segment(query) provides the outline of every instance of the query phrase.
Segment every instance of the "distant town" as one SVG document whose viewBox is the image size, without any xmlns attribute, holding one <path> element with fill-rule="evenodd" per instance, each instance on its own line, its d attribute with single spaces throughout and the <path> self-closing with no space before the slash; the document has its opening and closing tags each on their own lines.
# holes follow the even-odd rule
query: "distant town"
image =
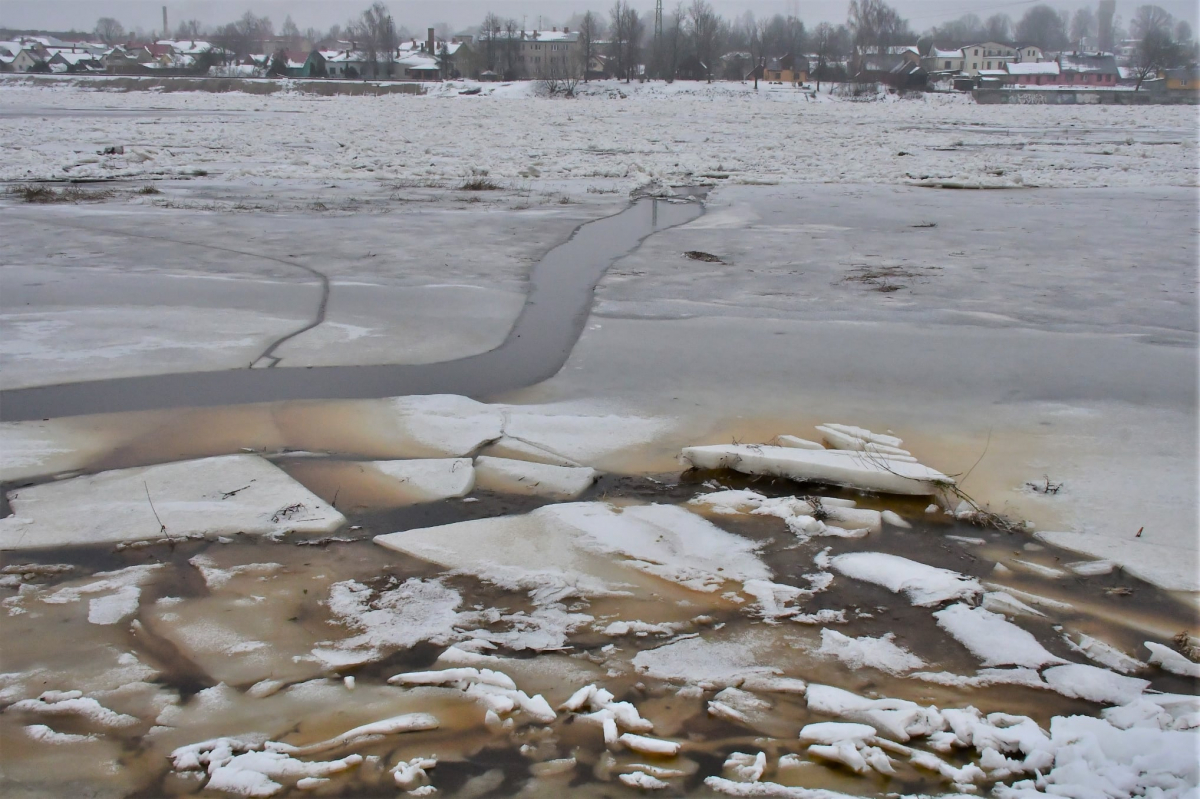
<svg viewBox="0 0 1200 799">
<path fill-rule="evenodd" d="M 477 28 L 457 32 L 442 23 L 415 33 L 397 23 L 385 4 L 377 2 L 344 27 L 300 30 L 290 15 L 277 30 L 271 19 L 248 12 L 230 24 L 207 28 L 190 19 L 171 26 L 165 5 L 161 31 L 127 31 L 117 19 L 101 18 L 91 32 L 0 31 L 0 72 L 27 74 L 321 79 L 351 81 L 543 81 L 553 93 L 571 94 L 580 80 L 761 82 L 812 91 L 834 84 L 869 84 L 895 91 L 964 91 L 994 89 L 1028 92 L 1143 92 L 1188 101 L 1200 96 L 1197 43 L 1189 24 L 1152 5 L 1139 5 L 1124 25 L 1112 0 L 1068 14 L 1045 4 L 1033 5 L 1017 20 L 1000 13 L 983 20 L 973 13 L 918 34 L 883 0 L 851 0 L 845 24 L 821 23 L 810 29 L 795 16 L 721 18 L 706 0 L 693 0 L 664 14 L 661 0 L 652 14 L 643 14 L 620 0 L 606 13 L 576 13 L 564 24 L 526 28 L 521 21 L 488 14 Z"/>
</svg>

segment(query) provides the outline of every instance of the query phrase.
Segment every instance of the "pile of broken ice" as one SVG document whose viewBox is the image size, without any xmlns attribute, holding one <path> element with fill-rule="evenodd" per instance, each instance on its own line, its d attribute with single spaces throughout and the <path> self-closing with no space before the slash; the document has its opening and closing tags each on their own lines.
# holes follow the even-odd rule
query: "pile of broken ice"
<svg viewBox="0 0 1200 799">
<path fill-rule="evenodd" d="M 322 588 L 329 640 L 298 630 L 271 642 L 217 627 L 219 613 L 260 606 L 267 626 L 284 624 L 305 600 L 296 594 L 274 611 L 263 598 L 277 595 L 290 570 L 279 563 L 230 563 L 214 548 L 188 562 L 208 592 L 202 599 L 165 595 L 143 608 L 142 594 L 174 566 L 145 564 L 42 587 L 73 567 L 36 565 L 6 571 L 1 586 L 20 589 L 1 603 L 10 618 L 64 618 L 76 604 L 94 631 L 128 629 L 132 641 L 163 639 L 217 683 L 187 700 L 153 682 L 158 674 L 138 653 L 113 647 L 109 682 L 65 684 L 69 668 L 0 674 L 2 714 L 18 714 L 28 739 L 49 746 L 99 746 L 133 734 L 169 745 L 170 768 L 225 793 L 266 797 L 288 789 L 335 790 L 346 773 L 368 773 L 416 796 L 435 792 L 438 737 L 453 717 L 487 739 L 519 745 L 534 780 L 566 778 L 588 765 L 593 776 L 639 791 L 695 787 L 696 755 L 712 745 L 673 726 L 660 734 L 653 707 L 638 707 L 639 696 L 673 694 L 764 745 L 762 750 L 728 754 L 721 774 L 702 779 L 711 790 L 730 795 L 834 799 L 839 793 L 794 787 L 818 763 L 866 776 L 916 769 L 956 794 L 989 790 L 999 799 L 1055 794 L 1083 799 L 1192 796 L 1199 781 L 1200 703 L 1195 696 L 1153 692 L 1143 675 L 1156 669 L 1196 678 L 1200 665 L 1165 645 L 1150 640 L 1145 662 L 1093 636 L 1063 630 L 1057 656 L 1018 622 L 1061 609 L 1064 603 L 893 554 L 868 551 L 832 552 L 839 539 L 867 539 L 910 524 L 897 513 L 860 508 L 854 500 L 813 495 L 775 497 L 717 485 L 684 505 L 575 502 L 600 475 L 573 458 L 588 448 L 547 434 L 552 425 L 460 398 L 406 398 L 395 403 L 414 457 L 366 464 L 411 489 L 414 502 L 466 497 L 478 488 L 559 500 L 528 513 L 376 535 L 375 544 L 442 569 L 441 575 L 381 581 L 333 580 L 317 569 L 303 576 Z M 342 515 L 261 456 L 244 454 L 95 474 L 18 489 L 9 495 L 14 515 L 0 521 L 0 549 L 175 539 L 331 533 L 347 523 Z M 782 435 L 772 444 L 686 447 L 683 465 L 892 494 L 947 497 L 952 479 L 917 462 L 896 437 L 832 423 L 818 428 L 825 444 Z M 966 692 L 995 684 L 1037 689 L 1097 704 L 1099 716 L 1055 716 L 1046 729 L 1026 715 L 936 706 L 809 683 L 764 644 L 780 626 L 815 632 L 807 657 L 904 680 Z M 847 610 L 806 606 L 838 579 L 873 584 L 919 609 L 979 663 L 973 675 L 938 670 L 906 648 L 896 633 L 856 637 L 831 628 L 852 622 Z M 291 728 L 257 732 L 240 706 L 335 708 L 359 699 L 392 712 L 303 746 L 278 740 Z M 718 527 L 721 518 L 743 514 L 777 519 L 797 544 L 828 537 L 805 574 L 776 576 L 752 541 Z M 432 669 L 398 672 L 379 685 L 356 681 L 351 670 L 425 641 L 443 648 Z M 509 593 L 514 607 L 464 606 L 463 582 Z M 429 743 L 386 762 L 370 748 L 399 734 Z M 585 724 L 591 750 L 558 751 L 564 724 Z M 718 618 L 758 621 L 730 632 Z M 798 712 L 824 720 L 788 728 Z M 72 733 L 54 730 L 55 719 L 70 719 Z M 177 743 L 194 729 L 203 732 L 200 742 Z"/>
</svg>

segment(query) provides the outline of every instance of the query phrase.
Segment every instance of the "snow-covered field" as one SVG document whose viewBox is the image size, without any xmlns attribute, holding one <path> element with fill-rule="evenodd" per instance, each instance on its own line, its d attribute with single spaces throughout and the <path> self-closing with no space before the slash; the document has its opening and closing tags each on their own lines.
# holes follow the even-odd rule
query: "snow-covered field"
<svg viewBox="0 0 1200 799">
<path fill-rule="evenodd" d="M 1005 187 L 1196 186 L 1197 140 L 1194 110 L 1185 106 L 979 106 L 962 93 L 859 103 L 821 97 L 815 101 L 797 89 L 737 84 L 590 84 L 576 100 L 536 97 L 537 84 L 487 85 L 488 96 L 459 96 L 463 84 L 443 83 L 429 96 L 318 97 L 295 94 L 118 93 L 34 87 L 7 80 L 0 87 L 0 180 L 153 175 L 184 176 L 200 170 L 227 180 L 299 179 L 329 181 L 364 178 L 457 183 L 479 170 L 508 183 L 569 179 L 597 189 L 624 188 L 651 177 L 672 181 L 907 184 L 931 182 Z M 123 155 L 100 155 L 106 147 L 125 147 Z"/>
<path fill-rule="evenodd" d="M 266 366 L 268 346 L 325 311 L 324 321 L 273 351 L 282 366 L 430 362 L 480 353 L 503 341 L 529 292 L 530 267 L 585 223 L 620 210 L 632 190 L 708 184 L 705 214 L 622 252 L 599 284 L 585 331 L 557 376 L 501 397 L 428 396 L 157 411 L 0 424 L 0 470 L 9 512 L 0 527 L 0 793 L 16 796 L 300 795 L 629 796 L 648 791 L 697 796 L 1195 799 L 1200 723 L 1197 605 L 1197 122 L 1190 108 L 976 106 L 960 95 L 856 102 L 737 84 L 589 84 L 575 100 L 541 98 L 535 85 L 439 85 L 429 96 L 334 97 L 111 93 L 0 82 L 0 180 L 124 177 L 99 201 L 38 207 L 0 196 L 0 384 L 4 389 L 106 377 Z M 494 190 L 462 191 L 466 178 L 495 180 Z"/>
</svg>

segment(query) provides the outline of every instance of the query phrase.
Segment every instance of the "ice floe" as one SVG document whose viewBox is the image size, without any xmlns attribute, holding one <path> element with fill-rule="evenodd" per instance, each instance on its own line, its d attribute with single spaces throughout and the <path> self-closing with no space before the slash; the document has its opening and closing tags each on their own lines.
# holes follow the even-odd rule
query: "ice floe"
<svg viewBox="0 0 1200 799">
<path fill-rule="evenodd" d="M 585 492 L 599 476 L 595 470 L 587 467 L 569 467 L 496 457 L 480 456 L 475 459 L 475 472 L 477 484 L 481 488 L 504 493 L 538 496 L 559 500 L 575 499 Z"/>
<path fill-rule="evenodd" d="M 383 653 L 410 647 L 423 640 L 449 640 L 462 619 L 458 609 L 462 601 L 461 595 L 438 580 L 411 578 L 398 585 L 378 591 L 352 580 L 332 584 L 327 604 L 331 612 L 343 623 L 360 632 L 355 636 L 313 650 L 313 654 L 324 663 L 332 667 L 352 665 L 376 659 Z"/>
<path fill-rule="evenodd" d="M 730 490 L 701 495 L 690 500 L 689 504 L 720 514 L 739 513 L 773 516 L 784 520 L 790 530 L 803 542 L 814 536 L 828 536 L 848 538 L 858 538 L 872 532 L 880 532 L 882 525 L 882 514 L 878 511 L 856 508 L 853 501 L 824 497 L 788 497 L 770 498 L 749 490 Z"/>
<path fill-rule="evenodd" d="M 836 450 L 814 450 L 765 445 L 731 444 L 685 447 L 680 457 L 684 465 L 704 469 L 729 469 L 748 474 L 784 477 L 800 482 L 814 482 L 903 495 L 931 495 L 954 482 L 940 472 L 915 462 L 891 459 L 874 453 Z"/>
<path fill-rule="evenodd" d="M 833 657 L 855 670 L 865 667 L 874 668 L 892 674 L 899 674 L 919 668 L 925 665 L 924 661 L 907 650 L 894 643 L 895 633 L 888 633 L 878 638 L 864 637 L 853 638 L 833 630 L 823 629 L 821 633 L 821 647 L 816 650 L 818 654 Z"/>
<path fill-rule="evenodd" d="M 1049 664 L 1058 664 L 1066 662 L 1044 648 L 1031 633 L 1010 622 L 1001 615 L 981 607 L 971 608 L 961 603 L 949 606 L 933 614 L 939 626 L 970 651 L 986 666 L 1003 666 L 1007 665 L 1037 668 Z"/>
<path fill-rule="evenodd" d="M 412 503 L 429 502 L 466 496 L 475 486 L 476 476 L 471 460 L 463 458 L 380 461 L 372 462 L 369 466 L 384 475 L 401 482 L 403 491 Z"/>
<path fill-rule="evenodd" d="M 770 572 L 755 553 L 755 546 L 678 507 L 662 505 L 614 507 L 605 503 L 568 503 L 542 507 L 526 515 L 469 521 L 375 537 L 376 543 L 477 577 L 509 589 L 531 591 L 536 601 L 553 601 L 572 596 L 600 596 L 627 592 L 633 583 L 648 586 L 644 576 L 652 576 L 698 592 L 713 593 L 730 581 L 770 578 Z"/>
<path fill-rule="evenodd" d="M 977 580 L 949 570 L 931 566 L 899 556 L 876 552 L 856 552 L 831 557 L 830 564 L 833 569 L 847 577 L 880 585 L 895 593 L 904 593 L 914 606 L 934 606 L 953 599 L 976 599 L 982 592 L 982 587 Z"/>
<path fill-rule="evenodd" d="M 14 515 L 0 519 L 0 549 L 37 548 L 183 537 L 244 534 L 267 535 L 294 532 L 330 532 L 346 522 L 342 515 L 269 462 L 253 455 L 233 455 L 113 471 L 33 486 L 8 492 Z"/>
<path fill-rule="evenodd" d="M 1144 644 L 1151 654 L 1147 660 L 1151 664 L 1157 665 L 1167 671 L 1184 676 L 1195 678 L 1200 677 L 1200 664 L 1193 662 L 1179 653 L 1161 644 L 1148 641 Z"/>
</svg>

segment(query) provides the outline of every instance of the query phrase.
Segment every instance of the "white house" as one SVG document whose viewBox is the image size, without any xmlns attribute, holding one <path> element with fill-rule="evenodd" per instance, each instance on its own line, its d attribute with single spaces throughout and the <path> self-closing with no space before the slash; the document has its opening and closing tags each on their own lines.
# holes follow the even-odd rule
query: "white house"
<svg viewBox="0 0 1200 799">
<path fill-rule="evenodd" d="M 963 68 L 964 55 L 962 49 L 950 50 L 943 50 L 933 47 L 925 57 L 921 59 L 921 65 L 927 73 L 938 72 L 960 72 Z"/>
<path fill-rule="evenodd" d="M 963 73 L 973 77 L 978 76 L 980 70 L 994 71 L 999 70 L 1003 71 L 1007 63 L 1018 60 L 1017 50 L 1014 46 L 995 42 L 984 42 L 962 48 L 964 55 Z"/>
</svg>

